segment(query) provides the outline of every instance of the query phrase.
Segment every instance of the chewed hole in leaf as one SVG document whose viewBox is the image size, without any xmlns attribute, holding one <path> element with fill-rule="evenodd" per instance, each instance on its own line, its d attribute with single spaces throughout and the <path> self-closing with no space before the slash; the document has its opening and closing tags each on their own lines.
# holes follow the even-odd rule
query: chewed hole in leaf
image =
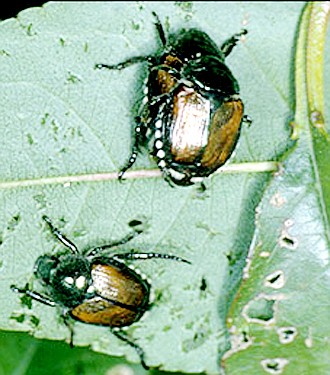
<svg viewBox="0 0 330 375">
<path fill-rule="evenodd" d="M 128 222 L 128 226 L 134 230 L 135 231 L 139 233 L 146 231 L 149 227 L 148 219 L 147 218 L 143 216 L 144 217 L 132 219 Z"/>
<path fill-rule="evenodd" d="M 265 286 L 270 287 L 275 289 L 279 289 L 283 287 L 285 282 L 284 278 L 284 274 L 283 271 L 279 270 L 280 271 L 276 271 L 266 277 Z"/>
<path fill-rule="evenodd" d="M 266 297 L 262 297 L 252 301 L 247 305 L 243 308 L 243 314 L 247 321 L 262 324 L 267 324 L 274 319 L 274 308 L 275 300 L 264 298 Z"/>
<path fill-rule="evenodd" d="M 137 219 L 133 220 L 132 220 L 128 223 L 130 227 L 134 227 L 142 224 L 143 223 L 139 220 L 135 220 Z"/>
<path fill-rule="evenodd" d="M 294 327 L 282 327 L 277 329 L 277 332 L 279 336 L 279 339 L 282 344 L 286 344 L 290 343 L 294 340 L 298 333 L 296 328 Z"/>
<path fill-rule="evenodd" d="M 279 245 L 282 247 L 292 250 L 296 249 L 298 245 L 298 241 L 294 238 L 289 236 L 287 232 L 283 233 L 279 241 Z"/>
<path fill-rule="evenodd" d="M 41 320 L 34 315 L 31 315 L 30 317 L 30 321 L 32 325 L 36 327 L 39 326 L 40 321 Z"/>
<path fill-rule="evenodd" d="M 286 219 L 288 220 L 285 220 L 283 228 L 279 239 L 279 243 L 280 247 L 285 248 L 292 250 L 296 249 L 298 245 L 298 240 L 290 235 L 289 232 L 289 228 L 293 226 L 294 224 L 294 220 L 290 219 Z"/>
<path fill-rule="evenodd" d="M 247 343 L 251 341 L 251 339 L 248 332 L 244 330 L 242 332 L 241 338 L 242 336 L 242 342 Z"/>
<path fill-rule="evenodd" d="M 200 288 L 201 291 L 205 291 L 207 288 L 207 283 L 205 278 L 203 277 L 201 281 Z"/>
<path fill-rule="evenodd" d="M 283 206 L 286 202 L 286 199 L 278 192 L 274 194 L 271 199 L 270 202 L 274 207 L 279 207 Z"/>
<path fill-rule="evenodd" d="M 9 231 L 13 231 L 19 223 L 21 219 L 21 217 L 19 213 L 13 216 L 12 217 L 9 221 L 7 226 L 7 230 Z"/>
<path fill-rule="evenodd" d="M 193 338 L 188 340 L 186 340 L 183 342 L 182 349 L 184 352 L 189 352 L 199 347 L 204 344 L 208 337 L 209 337 L 209 333 L 207 332 L 206 328 L 202 327 L 199 327 L 201 328 L 195 333 Z"/>
<path fill-rule="evenodd" d="M 22 313 L 16 313 L 14 312 L 10 317 L 10 319 L 14 320 L 19 323 L 22 323 L 26 321 L 27 320 L 29 320 L 32 326 L 36 327 L 39 325 L 40 321 L 41 320 L 34 315 L 30 315 Z"/>
<path fill-rule="evenodd" d="M 25 321 L 26 315 L 24 314 L 19 314 L 13 313 L 10 317 L 10 319 L 14 320 L 19 323 L 23 323 Z"/>
<path fill-rule="evenodd" d="M 280 374 L 282 373 L 285 366 L 286 365 L 287 365 L 289 361 L 283 358 L 276 358 L 272 359 L 266 359 L 261 361 L 261 364 L 263 368 L 267 373 L 272 374 Z"/>
<path fill-rule="evenodd" d="M 22 295 L 22 297 L 20 298 L 22 306 L 26 306 L 28 309 L 32 309 L 32 298 L 26 295 Z"/>
</svg>

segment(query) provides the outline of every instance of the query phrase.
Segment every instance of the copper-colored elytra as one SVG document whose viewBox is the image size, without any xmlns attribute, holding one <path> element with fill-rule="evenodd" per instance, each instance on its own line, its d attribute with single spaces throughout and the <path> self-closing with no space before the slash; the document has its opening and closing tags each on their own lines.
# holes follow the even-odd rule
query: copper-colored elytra
<svg viewBox="0 0 330 375">
<path fill-rule="evenodd" d="M 71 311 L 71 315 L 77 319 L 87 323 L 102 325 L 108 325 L 114 327 L 128 326 L 140 318 L 141 314 L 138 307 L 144 307 L 146 299 L 145 290 L 137 278 L 131 272 L 124 269 L 118 269 L 113 265 L 99 264 L 97 263 L 92 266 L 93 287 L 98 295 L 85 301 Z M 119 306 L 114 303 L 135 307 L 131 310 L 123 306 Z"/>
<path fill-rule="evenodd" d="M 194 89 L 183 86 L 179 92 L 174 96 L 173 117 L 171 128 L 171 153 L 175 162 L 184 163 L 192 163 L 196 159 L 207 142 L 209 120 L 211 111 L 210 102 L 197 92 Z"/>
<path fill-rule="evenodd" d="M 90 299 L 89 299 L 84 302 L 71 310 L 71 314 L 74 318 L 79 320 L 85 323 L 108 326 L 115 327 L 121 327 L 129 325 L 135 322 L 141 316 L 135 312 L 127 310 L 127 309 L 120 306 L 115 305 L 105 300 L 100 297 L 95 297 Z"/>
<path fill-rule="evenodd" d="M 215 170 L 225 163 L 231 154 L 237 142 L 239 136 L 243 113 L 243 102 L 239 99 L 237 100 L 225 101 L 215 113 L 211 121 L 207 146 L 204 152 L 201 162 L 203 167 Z"/>
<path fill-rule="evenodd" d="M 109 299 L 113 299 L 123 304 L 135 306 L 139 306 L 143 303 L 145 296 L 145 292 L 143 286 L 140 281 L 130 269 L 119 269 L 113 265 L 109 266 L 109 265 L 95 263 L 92 267 L 91 273 L 93 280 L 93 285 L 96 291 L 99 291 L 102 296 Z"/>
</svg>

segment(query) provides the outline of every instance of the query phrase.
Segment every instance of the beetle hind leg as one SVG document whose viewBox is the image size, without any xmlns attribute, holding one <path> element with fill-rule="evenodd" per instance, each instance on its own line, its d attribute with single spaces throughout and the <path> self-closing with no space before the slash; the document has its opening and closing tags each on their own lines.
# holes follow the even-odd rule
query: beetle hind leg
<svg viewBox="0 0 330 375">
<path fill-rule="evenodd" d="M 245 29 L 244 29 L 239 33 L 235 34 L 230 38 L 224 42 L 220 48 L 221 52 L 223 53 L 225 57 L 229 55 L 230 54 L 232 50 L 240 40 L 241 36 L 247 34 L 247 30 Z"/>
<path fill-rule="evenodd" d="M 141 364 L 144 368 L 145 370 L 149 370 L 149 366 L 146 365 L 145 360 L 144 358 L 145 354 L 142 348 L 134 342 L 128 338 L 126 334 L 123 331 L 123 330 L 116 328 L 110 328 L 112 333 L 119 339 L 125 342 L 133 348 L 134 348 L 140 358 Z"/>
<path fill-rule="evenodd" d="M 74 331 L 73 324 L 68 315 L 66 311 L 63 311 L 62 315 L 63 321 L 66 327 L 68 328 L 70 336 L 69 337 L 69 344 L 72 349 L 74 346 Z"/>
<path fill-rule="evenodd" d="M 163 253 L 134 253 L 130 252 L 130 253 L 115 254 L 111 256 L 117 259 L 132 260 L 146 260 L 158 258 L 159 259 L 172 260 L 186 263 L 191 264 L 191 262 L 185 259 L 175 255 Z"/>
</svg>

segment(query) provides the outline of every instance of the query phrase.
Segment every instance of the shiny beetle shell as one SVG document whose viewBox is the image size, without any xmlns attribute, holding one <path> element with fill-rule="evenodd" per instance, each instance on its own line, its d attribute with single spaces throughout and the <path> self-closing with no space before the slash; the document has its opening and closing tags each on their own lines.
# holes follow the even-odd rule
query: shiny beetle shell
<svg viewBox="0 0 330 375">
<path fill-rule="evenodd" d="M 73 330 L 69 318 L 85 323 L 106 326 L 110 327 L 112 333 L 135 349 L 140 357 L 141 363 L 147 370 L 149 368 L 145 363 L 143 350 L 126 335 L 120 328 L 130 325 L 140 319 L 150 306 L 150 285 L 148 281 L 124 262 L 157 258 L 191 263 L 184 259 L 173 255 L 156 253 L 136 253 L 132 252 L 107 255 L 101 255 L 105 252 L 109 252 L 109 248 L 115 247 L 124 244 L 132 239 L 142 231 L 135 228 L 133 232 L 122 239 L 103 246 L 92 248 L 81 254 L 73 243 L 54 227 L 48 217 L 43 217 L 54 236 L 71 251 L 72 254 L 42 255 L 36 260 L 34 270 L 36 278 L 42 282 L 46 294 L 42 294 L 27 287 L 22 288 L 12 285 L 12 290 L 26 295 L 37 301 L 49 306 L 61 308 L 62 316 L 71 333 L 70 344 L 73 345 Z M 141 222 L 135 220 L 130 223 L 138 226 Z"/>
<path fill-rule="evenodd" d="M 129 268 L 125 265 L 113 259 L 99 258 L 94 260 L 91 266 L 91 284 L 94 290 L 95 295 L 86 299 L 80 304 L 70 311 L 70 315 L 75 319 L 86 323 L 111 326 L 112 327 L 121 327 L 130 325 L 141 318 L 144 312 L 148 309 L 149 305 L 150 286 L 147 281 L 143 279 L 134 271 Z"/>
<path fill-rule="evenodd" d="M 129 160 L 119 175 L 120 179 L 133 164 L 142 145 L 152 142 L 151 149 L 159 167 L 167 181 L 179 185 L 190 185 L 210 175 L 227 161 L 235 148 L 239 137 L 241 125 L 244 118 L 244 107 L 239 95 L 239 84 L 225 63 L 225 59 L 246 31 L 236 34 L 228 40 L 219 48 L 206 33 L 196 29 L 183 29 L 166 39 L 164 30 L 156 14 L 156 25 L 163 47 L 160 54 L 149 56 L 137 56 L 116 65 L 97 64 L 96 68 L 122 69 L 138 62 L 149 61 L 149 74 L 146 85 L 147 94 L 139 113 L 135 130 L 135 139 Z"/>
</svg>

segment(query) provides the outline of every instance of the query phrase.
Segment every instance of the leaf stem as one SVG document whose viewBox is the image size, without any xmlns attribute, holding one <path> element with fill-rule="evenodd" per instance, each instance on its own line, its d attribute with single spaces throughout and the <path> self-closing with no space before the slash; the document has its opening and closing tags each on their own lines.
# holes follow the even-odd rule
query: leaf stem
<svg viewBox="0 0 330 375">
<path fill-rule="evenodd" d="M 96 182 L 116 180 L 118 177 L 118 172 L 111 172 L 109 173 L 97 173 L 66 176 L 49 177 L 11 181 L 6 181 L 0 182 L 0 189 L 12 189 L 25 187 L 38 186 L 57 184 L 63 184 L 64 187 L 69 187 L 73 183 L 92 182 Z M 263 162 L 230 164 L 221 168 L 214 174 L 227 173 L 259 173 L 276 172 L 279 168 L 279 162 L 267 161 L 269 162 Z M 159 178 L 162 177 L 160 170 L 137 170 L 135 171 L 129 171 L 125 173 L 125 179 Z"/>
</svg>

